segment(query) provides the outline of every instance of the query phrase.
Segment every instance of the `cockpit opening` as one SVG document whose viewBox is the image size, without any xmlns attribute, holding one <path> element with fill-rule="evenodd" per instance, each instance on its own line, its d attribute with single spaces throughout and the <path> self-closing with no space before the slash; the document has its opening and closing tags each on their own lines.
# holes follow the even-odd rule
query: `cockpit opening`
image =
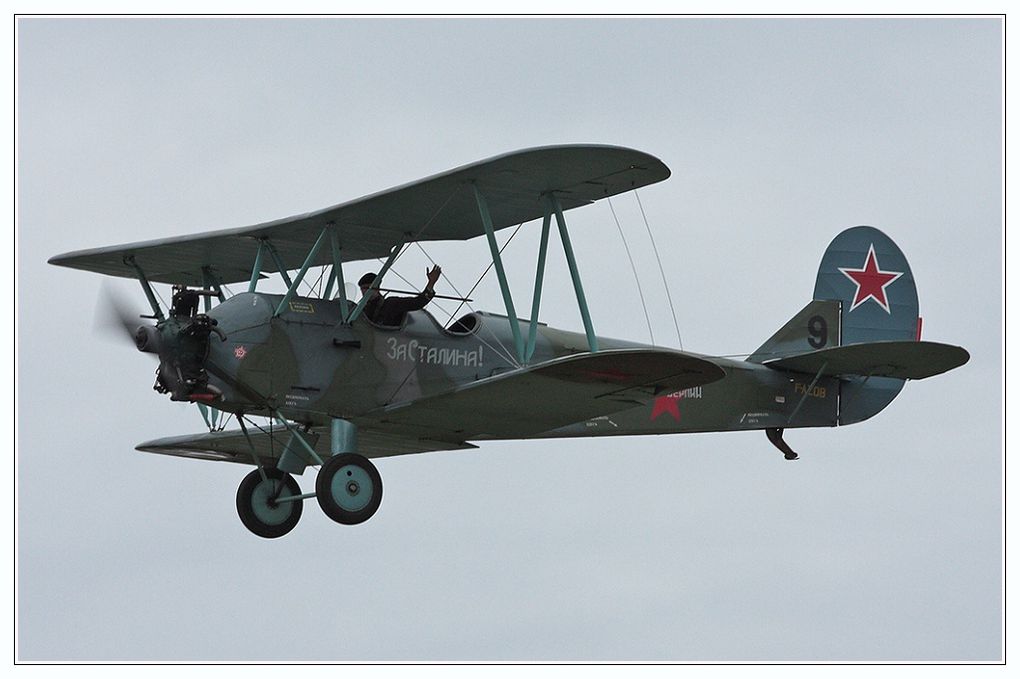
<svg viewBox="0 0 1020 679">
<path fill-rule="evenodd" d="M 451 334 L 464 336 L 472 334 L 477 331 L 480 325 L 480 320 L 476 314 L 472 312 L 463 316 L 447 328 L 447 332 Z"/>
</svg>

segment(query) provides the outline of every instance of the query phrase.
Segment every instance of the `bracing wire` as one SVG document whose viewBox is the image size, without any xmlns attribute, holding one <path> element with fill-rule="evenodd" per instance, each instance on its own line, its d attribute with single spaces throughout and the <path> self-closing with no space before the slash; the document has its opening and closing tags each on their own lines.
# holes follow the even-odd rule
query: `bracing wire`
<svg viewBox="0 0 1020 679">
<path fill-rule="evenodd" d="M 508 362 L 520 367 L 516 359 L 513 355 L 499 340 L 494 334 L 493 336 L 497 343 L 504 350 L 501 352 L 494 347 L 478 334 L 477 336 L 480 342 L 481 342 L 495 353 Z M 397 271 L 391 267 L 389 271 L 413 288 L 416 285 L 403 276 Z M 434 299 L 431 303 L 446 315 L 450 313 L 437 302 Z"/>
<path fill-rule="evenodd" d="M 321 267 L 319 275 L 315 282 L 308 286 L 310 295 L 314 297 L 318 297 L 321 296 L 322 287 L 321 286 L 322 280 L 328 266 Z"/>
<path fill-rule="evenodd" d="M 397 256 L 392 260 L 394 265 L 406 251 L 410 249 L 409 242 L 413 242 L 417 243 L 420 237 L 457 193 L 461 189 L 459 184 L 450 193 L 441 205 L 433 213 L 418 232 L 411 236 L 409 232 L 405 235 L 410 237 L 400 245 L 401 249 Z M 380 263 L 383 260 L 379 259 Z"/>
<path fill-rule="evenodd" d="M 457 291 L 458 296 L 465 298 L 450 316 L 449 321 L 453 321 L 455 316 L 466 303 L 471 309 L 471 306 L 466 301 L 474 291 L 494 265 L 494 261 L 490 261 L 486 268 L 472 286 L 466 295 L 462 295 Z M 515 230 L 503 245 L 499 248 L 498 253 L 501 255 L 503 251 L 509 244 L 517 234 L 523 225 L 523 222 L 517 226 Z M 453 286 L 447 277 L 447 281 Z M 445 274 L 442 275 L 446 278 Z"/>
<path fill-rule="evenodd" d="M 150 287 L 159 300 L 168 311 L 168 313 L 171 307 L 167 305 L 165 301 L 160 294 L 158 289 L 155 285 L 150 285 Z"/>
<path fill-rule="evenodd" d="M 634 193 L 652 245 L 658 265 L 666 293 L 677 334 L 679 344 L 681 351 L 683 348 L 682 339 L 668 283 L 664 272 L 664 268 L 642 204 L 637 189 L 635 189 Z"/>
<path fill-rule="evenodd" d="M 608 203 L 626 252 L 634 276 L 650 337 L 650 341 L 654 346 L 655 342 L 652 327 L 639 277 L 626 239 L 619 220 L 612 204 L 611 199 L 607 198 Z"/>
<path fill-rule="evenodd" d="M 450 193 L 441 205 L 434 212 L 418 232 L 414 236 L 413 240 L 417 241 L 420 237 L 457 193 L 460 189 L 462 185 L 457 185 Z"/>
<path fill-rule="evenodd" d="M 517 359 L 515 359 L 510 351 L 499 341 L 499 337 L 495 337 L 496 343 L 504 350 L 501 352 L 483 339 L 480 335 L 476 335 L 479 342 L 493 351 L 496 355 L 510 363 L 517 364 Z M 414 283 L 407 279 L 398 271 L 391 267 L 390 272 L 402 280 L 414 289 Z M 435 300 L 432 300 L 431 305 L 446 314 L 450 316 L 450 312 L 441 304 Z"/>
<path fill-rule="evenodd" d="M 302 279 L 301 283 L 307 290 L 307 296 L 311 297 L 314 296 L 314 283 L 309 283 L 307 279 Z M 301 296 L 300 285 L 295 291 L 295 295 L 299 297 Z"/>
<path fill-rule="evenodd" d="M 410 378 L 410 377 L 416 373 L 417 369 L 417 365 L 412 365 L 412 366 L 403 379 L 397 387 L 386 401 L 385 404 L 389 405 L 393 404 L 393 400 Z"/>
<path fill-rule="evenodd" d="M 472 287 L 467 295 L 463 295 L 446 275 L 442 274 L 451 287 L 462 300 L 453 314 L 449 314 L 451 322 L 455 316 L 465 304 L 473 313 L 475 309 L 467 300 L 493 265 L 494 261 L 490 264 Z M 502 342 L 492 329 L 488 328 L 490 335 L 510 357 L 510 361 L 519 367 L 521 366 L 512 352 L 504 346 Z M 523 225 L 522 221 L 508 239 L 498 251 L 500 255 Z M 415 243 L 421 251 L 435 267 L 436 263 L 417 241 Z"/>
</svg>

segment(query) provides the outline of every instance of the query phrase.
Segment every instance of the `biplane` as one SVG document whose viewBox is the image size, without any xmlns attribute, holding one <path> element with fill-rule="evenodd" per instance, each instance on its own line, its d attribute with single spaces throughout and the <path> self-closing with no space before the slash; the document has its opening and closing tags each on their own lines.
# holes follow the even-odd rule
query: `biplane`
<svg viewBox="0 0 1020 679">
<path fill-rule="evenodd" d="M 50 258 L 49 263 L 138 281 L 150 306 L 149 323 L 120 311 L 120 323 L 139 349 L 158 358 L 154 389 L 176 401 L 194 401 L 211 424 L 207 433 L 150 440 L 137 446 L 140 451 L 253 465 L 236 492 L 240 521 L 256 535 L 273 539 L 293 530 L 306 500 L 314 497 L 326 516 L 344 525 L 365 522 L 380 508 L 383 484 L 373 458 L 425 452 L 476 448 L 483 441 L 761 430 L 788 460 L 798 456 L 782 438 L 786 428 L 843 426 L 868 419 L 890 404 L 908 380 L 923 379 L 963 365 L 970 357 L 961 347 L 921 340 L 916 287 L 905 256 L 891 239 L 875 228 L 859 225 L 837 235 L 823 255 L 811 301 L 743 361 L 596 335 L 564 216 L 570 210 L 667 179 L 671 172 L 658 158 L 629 148 L 568 144 L 512 152 L 322 210 L 252 226 L 68 253 Z M 345 266 L 366 260 L 383 263 L 368 292 L 374 294 L 395 262 L 412 243 L 485 238 L 505 305 L 501 313 L 472 310 L 445 326 L 427 308 L 406 313 L 398 326 L 379 326 L 364 313 L 368 294 L 349 300 Z M 530 315 L 522 317 L 514 306 L 496 237 L 497 230 L 542 220 Z M 539 322 L 546 258 L 554 221 L 573 285 L 584 332 L 565 331 Z M 287 287 L 282 295 L 259 291 L 259 282 L 275 272 Z M 316 293 L 298 290 L 312 269 L 327 277 Z M 302 493 L 296 478 L 315 466 L 314 492 Z M 171 305 L 161 305 L 154 284 L 175 285 Z M 225 295 L 229 284 L 247 284 L 246 291 Z M 237 420 L 235 431 L 216 423 Z"/>
</svg>

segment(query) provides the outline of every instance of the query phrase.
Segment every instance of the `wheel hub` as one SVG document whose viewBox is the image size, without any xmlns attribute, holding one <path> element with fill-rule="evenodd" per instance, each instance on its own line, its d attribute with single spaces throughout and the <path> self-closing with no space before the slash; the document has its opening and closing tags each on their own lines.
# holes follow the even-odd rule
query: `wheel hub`
<svg viewBox="0 0 1020 679">
<path fill-rule="evenodd" d="M 382 482 L 376 469 L 368 459 L 355 453 L 338 453 L 325 462 L 316 477 L 316 496 L 318 503 L 328 517 L 339 523 L 350 525 L 359 524 L 369 519 L 375 512 L 380 504 L 382 493 Z"/>
<path fill-rule="evenodd" d="M 282 482 L 275 480 L 270 480 L 266 482 L 262 482 L 256 485 L 251 496 L 251 504 L 252 510 L 258 519 L 268 525 L 280 525 L 288 519 L 294 510 L 292 507 L 286 507 L 277 502 L 283 486 Z"/>
<path fill-rule="evenodd" d="M 361 510 L 371 502 L 373 491 L 373 483 L 367 471 L 355 465 L 344 465 L 333 478 L 331 486 L 334 501 L 344 510 L 353 512 Z"/>
</svg>

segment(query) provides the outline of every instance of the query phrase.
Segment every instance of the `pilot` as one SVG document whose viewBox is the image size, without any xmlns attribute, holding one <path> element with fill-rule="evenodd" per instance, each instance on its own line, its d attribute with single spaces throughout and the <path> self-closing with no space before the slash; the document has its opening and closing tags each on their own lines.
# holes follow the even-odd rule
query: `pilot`
<svg viewBox="0 0 1020 679">
<path fill-rule="evenodd" d="M 406 313 L 424 308 L 432 299 L 435 295 L 434 286 L 441 274 L 441 268 L 437 265 L 430 270 L 426 270 L 427 284 L 421 293 L 413 297 L 385 297 L 376 289 L 369 290 L 376 278 L 376 273 L 367 273 L 358 280 L 362 295 L 370 295 L 369 299 L 364 306 L 364 312 L 369 319 L 379 325 L 396 327 L 401 325 Z"/>
</svg>

